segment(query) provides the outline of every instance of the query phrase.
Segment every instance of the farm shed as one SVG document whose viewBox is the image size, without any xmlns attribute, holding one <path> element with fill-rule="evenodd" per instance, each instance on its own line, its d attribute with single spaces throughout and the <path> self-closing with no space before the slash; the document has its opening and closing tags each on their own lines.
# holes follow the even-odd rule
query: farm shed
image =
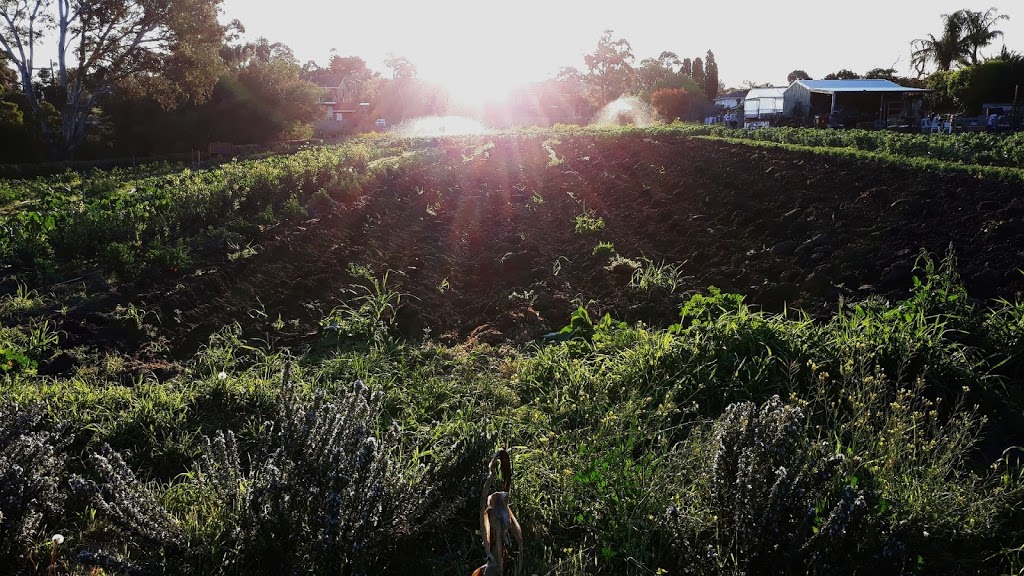
<svg viewBox="0 0 1024 576">
<path fill-rule="evenodd" d="M 760 119 L 784 113 L 783 112 L 784 94 L 785 88 L 768 87 L 770 88 L 758 88 L 752 89 L 748 92 L 744 101 L 744 116 L 748 119 Z"/>
<path fill-rule="evenodd" d="M 920 116 L 922 99 L 917 97 L 931 90 L 901 86 L 888 80 L 874 79 L 855 79 L 851 80 L 796 80 L 784 93 L 784 115 L 807 120 L 813 116 L 835 115 L 842 119 L 845 125 L 870 124 L 874 127 L 883 127 L 896 124 L 905 124 Z"/>
<path fill-rule="evenodd" d="M 729 110 L 741 106 L 747 94 L 747 91 L 738 91 L 720 95 L 714 99 L 714 103 L 715 107 Z"/>
</svg>

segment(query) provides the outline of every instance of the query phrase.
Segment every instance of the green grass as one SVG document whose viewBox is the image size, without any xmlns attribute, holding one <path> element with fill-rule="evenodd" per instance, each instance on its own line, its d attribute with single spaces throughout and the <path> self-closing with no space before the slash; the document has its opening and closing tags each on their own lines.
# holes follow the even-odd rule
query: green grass
<svg viewBox="0 0 1024 576">
<path fill-rule="evenodd" d="M 586 234 L 598 232 L 605 228 L 605 223 L 602 217 L 598 216 L 593 210 L 583 206 L 582 212 L 575 217 L 574 222 L 575 233 Z"/>
<path fill-rule="evenodd" d="M 343 394 L 357 380 L 383 395 L 371 425 L 394 477 L 421 483 L 420 465 L 436 468 L 466 457 L 469 483 L 439 484 L 442 524 L 430 524 L 396 551 L 374 535 L 383 562 L 444 574 L 465 574 L 483 560 L 475 536 L 475 484 L 487 457 L 466 448 L 469 438 L 483 438 L 487 448 L 509 446 L 517 470 L 512 502 L 526 534 L 525 573 L 680 573 L 740 573 L 768 566 L 802 573 L 824 563 L 840 574 L 870 569 L 922 572 L 954 563 L 969 573 L 1011 569 L 1024 536 L 1016 515 L 1023 500 L 1021 470 L 1012 457 L 983 460 L 979 454 L 1000 454 L 999 431 L 1019 423 L 1024 305 L 1006 302 L 985 310 L 967 300 L 950 259 L 941 265 L 922 260 L 923 280 L 908 300 L 891 304 L 871 301 L 844 308 L 829 321 L 754 312 L 738 297 L 713 290 L 684 302 L 678 324 L 661 331 L 577 313 L 566 341 L 521 349 L 410 344 L 386 336 L 396 295 L 379 277 L 359 306 L 333 312 L 330 318 L 360 326 L 349 338 L 327 338 L 308 350 L 287 352 L 243 339 L 235 327 L 219 332 L 174 379 L 117 383 L 87 369 L 71 378 L 43 378 L 27 370 L 7 374 L 0 388 L 3 404 L 47 406 L 49 425 L 72 441 L 71 455 L 96 452 L 105 444 L 122 453 L 135 480 L 101 494 L 138 503 L 136 508 L 99 508 L 69 497 L 60 514 L 46 516 L 39 537 L 59 530 L 76 544 L 61 550 L 70 566 L 76 549 L 131 552 L 135 561 L 164 557 L 206 573 L 243 573 L 247 537 L 257 527 L 230 525 L 236 514 L 207 474 L 205 437 L 233 430 L 240 454 L 260 454 L 275 441 L 272 430 L 286 393 L 305 398 Z M 102 460 L 69 456 L 68 472 L 103 479 Z M 300 500 L 305 486 L 321 481 L 316 467 L 305 470 L 307 480 L 282 486 Z M 281 389 L 281 373 L 289 363 L 291 387 Z M 169 522 L 166 533 L 139 532 Z M 260 486 L 268 477 L 250 476 Z"/>
<path fill-rule="evenodd" d="M 662 289 L 672 293 L 676 292 L 684 283 L 684 277 L 682 273 L 682 266 L 678 264 L 669 264 L 664 262 L 656 263 L 644 258 L 640 268 L 635 271 L 630 281 L 630 286 L 644 290 Z"/>
<path fill-rule="evenodd" d="M 610 257 L 616 253 L 615 249 L 614 244 L 610 242 L 603 241 L 595 245 L 591 253 L 595 256 Z"/>
</svg>

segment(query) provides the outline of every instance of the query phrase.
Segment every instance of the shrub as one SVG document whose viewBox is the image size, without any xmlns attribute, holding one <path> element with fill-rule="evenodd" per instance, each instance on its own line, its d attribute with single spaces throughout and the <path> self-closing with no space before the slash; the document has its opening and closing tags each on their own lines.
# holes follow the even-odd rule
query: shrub
<svg viewBox="0 0 1024 576">
<path fill-rule="evenodd" d="M 610 257 L 616 253 L 615 251 L 614 244 L 610 242 L 605 242 L 600 242 L 593 248 L 592 253 L 595 256 L 606 257 Z"/>
<path fill-rule="evenodd" d="M 633 273 L 629 286 L 649 291 L 656 289 L 661 289 L 673 293 L 681 287 L 685 278 L 682 273 L 682 264 L 655 263 L 645 258 L 642 267 Z"/>
<path fill-rule="evenodd" d="M 163 498 L 165 508 L 154 490 L 139 481 L 116 454 L 108 451 L 93 458 L 99 481 L 76 478 L 76 488 L 85 493 L 131 554 L 123 557 L 106 548 L 86 549 L 79 561 L 93 565 L 119 565 L 144 573 L 165 571 L 171 566 L 180 571 L 209 574 L 379 573 L 398 560 L 391 553 L 423 536 L 422 531 L 446 520 L 461 506 L 466 481 L 483 459 L 481 438 L 435 454 L 445 466 L 410 466 L 398 456 L 399 431 L 378 432 L 382 394 L 372 393 L 360 382 L 331 396 L 322 392 L 307 400 L 289 382 L 287 369 L 277 416 L 261 426 L 245 456 L 233 431 L 221 432 L 205 438 L 200 457 L 184 481 L 172 486 Z"/>
<path fill-rule="evenodd" d="M 261 450 L 248 470 L 243 468 L 233 433 L 219 433 L 208 440 L 196 472 L 194 489 L 220 503 L 227 554 L 221 560 L 229 571 L 276 573 L 376 573 L 390 562 L 388 554 L 404 541 L 415 537 L 426 524 L 449 516 L 457 504 L 426 470 L 407 471 L 396 457 L 397 429 L 376 436 L 374 432 L 381 407 L 382 394 L 373 394 L 359 381 L 352 387 L 333 397 L 318 393 L 311 401 L 301 401 L 294 391 L 286 390 L 278 418 L 259 441 Z M 451 468 L 444 473 L 457 483 L 463 479 Z"/>
<path fill-rule="evenodd" d="M 46 409 L 39 405 L 22 410 L 9 403 L 1 403 L 0 408 L 0 565 L 10 568 L 28 565 L 26 555 L 47 527 L 54 527 L 62 512 L 65 496 L 62 486 L 66 481 L 66 458 L 62 451 L 66 445 L 60 430 L 44 423 Z"/>
<path fill-rule="evenodd" d="M 148 574 L 165 573 L 173 567 L 180 571 L 185 552 L 184 532 L 177 520 L 164 509 L 154 488 L 140 480 L 120 455 L 105 444 L 98 453 L 90 454 L 87 473 L 90 477 L 72 475 L 70 483 L 76 496 L 96 510 L 98 519 L 105 525 L 106 539 L 96 539 L 85 543 L 77 558 L 80 563 L 131 574 Z"/>
<path fill-rule="evenodd" d="M 177 272 L 185 269 L 191 264 L 191 260 L 188 249 L 184 244 L 180 242 L 174 245 L 169 245 L 159 241 L 152 244 L 146 253 L 146 259 L 149 264 L 159 272 Z"/>
<path fill-rule="evenodd" d="M 669 507 L 667 519 L 680 550 L 688 550 L 680 559 L 680 568 L 697 573 L 775 573 L 804 572 L 846 545 L 853 527 L 866 511 L 865 499 L 850 486 L 837 492 L 846 460 L 830 444 L 810 441 L 803 412 L 799 407 L 784 404 L 776 395 L 760 407 L 750 402 L 732 404 L 714 424 L 710 438 L 712 458 L 701 476 L 708 509 L 701 515 L 712 520 L 712 527 L 693 522 L 693 516 L 674 507 Z"/>
<path fill-rule="evenodd" d="M 114 275 L 119 279 L 126 280 L 130 280 L 136 277 L 140 271 L 137 262 L 137 254 L 138 248 L 131 244 L 116 242 L 112 242 L 106 246 L 101 256 L 101 264 L 105 270 Z"/>
<path fill-rule="evenodd" d="M 335 346 L 345 343 L 379 346 L 392 344 L 390 331 L 394 324 L 396 314 L 402 300 L 402 294 L 389 285 L 389 271 L 378 280 L 369 270 L 359 266 L 352 266 L 349 271 L 366 282 L 352 285 L 351 291 L 359 295 L 353 298 L 351 304 L 346 303 L 333 309 L 321 322 L 322 335 L 320 343 L 325 346 Z"/>
<path fill-rule="evenodd" d="M 583 212 L 575 217 L 575 231 L 578 233 L 591 233 L 600 231 L 605 228 L 605 221 L 592 210 L 584 207 Z"/>
<path fill-rule="evenodd" d="M 313 216 L 323 216 L 329 213 L 333 210 L 335 204 L 334 200 L 328 192 L 324 189 L 319 189 L 312 197 L 309 203 L 309 207 Z"/>
<path fill-rule="evenodd" d="M 306 219 L 308 215 L 305 207 L 301 204 L 297 198 L 293 196 L 283 205 L 281 212 L 281 218 L 287 222 L 298 222 Z"/>
<path fill-rule="evenodd" d="M 683 88 L 663 88 L 653 93 L 651 97 L 651 104 L 662 118 L 670 122 L 688 117 L 694 105 L 695 99 L 693 95 Z"/>
</svg>

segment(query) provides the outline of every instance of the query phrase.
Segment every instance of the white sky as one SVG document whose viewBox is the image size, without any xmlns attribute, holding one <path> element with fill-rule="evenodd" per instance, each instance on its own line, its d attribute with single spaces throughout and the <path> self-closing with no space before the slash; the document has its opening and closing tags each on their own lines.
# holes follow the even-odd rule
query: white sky
<svg viewBox="0 0 1024 576">
<path fill-rule="evenodd" d="M 816 79 L 843 67 L 862 73 L 874 67 L 893 67 L 909 75 L 910 40 L 942 32 L 940 15 L 964 8 L 983 11 L 992 6 L 1012 18 L 997 25 L 1006 36 L 987 51 L 996 53 L 1003 44 L 1024 53 L 1024 3 L 1019 0 L 864 0 L 847 4 L 824 3 L 819 0 L 682 2 L 669 0 L 517 0 L 501 2 L 458 0 L 287 0 L 224 0 L 225 19 L 241 19 L 251 40 L 261 36 L 290 45 L 300 61 L 315 60 L 324 65 L 333 47 L 342 55 L 360 55 L 374 68 L 382 71 L 385 53 L 404 55 L 419 67 L 420 77 L 446 83 L 454 88 L 487 85 L 492 89 L 527 80 L 541 80 L 566 65 L 584 69 L 582 55 L 593 49 L 604 28 L 630 41 L 638 61 L 669 49 L 681 57 L 703 57 L 708 48 L 714 50 L 722 81 L 732 87 L 746 80 L 782 84 L 792 69 L 803 69 Z"/>
</svg>

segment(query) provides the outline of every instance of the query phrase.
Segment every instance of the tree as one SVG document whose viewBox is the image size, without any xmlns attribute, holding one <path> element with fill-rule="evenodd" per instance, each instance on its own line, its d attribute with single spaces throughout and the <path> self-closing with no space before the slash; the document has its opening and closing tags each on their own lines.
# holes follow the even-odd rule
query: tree
<svg viewBox="0 0 1024 576">
<path fill-rule="evenodd" d="M 1003 36 L 1003 32 L 994 28 L 997 22 L 1009 19 L 1008 15 L 1000 15 L 995 7 L 982 12 L 969 10 L 960 10 L 952 14 L 942 15 L 943 23 L 943 34 L 937 38 L 930 33 L 926 38 L 913 41 L 912 63 L 919 76 L 923 76 L 929 63 L 934 63 L 938 71 L 950 71 L 955 64 L 965 64 L 976 65 L 980 63 L 979 50 L 990 45 L 996 39 Z"/>
<path fill-rule="evenodd" d="M 169 107 L 184 101 L 202 101 L 208 96 L 219 74 L 219 49 L 228 28 L 218 22 L 220 0 L 0 0 L 0 47 L 17 69 L 20 85 L 39 127 L 61 155 L 71 158 L 84 140 L 97 108 L 103 98 L 119 90 L 151 95 Z M 61 95 L 59 135 L 51 134 L 46 122 L 41 100 L 33 82 L 36 52 L 44 50 L 55 55 L 58 70 L 52 82 Z M 55 43 L 45 50 L 43 43 L 50 37 Z"/>
<path fill-rule="evenodd" d="M 970 61 L 973 66 L 979 64 L 979 58 L 978 53 L 979 49 L 989 46 L 995 40 L 1003 36 L 1003 31 L 993 29 L 994 24 L 1002 20 L 1008 20 L 1010 16 L 998 14 L 998 10 L 993 7 L 983 13 L 978 11 L 962 10 L 957 12 L 958 18 L 962 21 L 963 31 L 965 35 L 963 39 L 970 57 Z"/>
<path fill-rule="evenodd" d="M 1019 65 L 1024 64 L 1024 54 L 1016 51 L 1010 50 L 1004 45 L 1001 50 L 1000 54 L 990 59 L 1003 61 L 1015 65 Z"/>
<path fill-rule="evenodd" d="M 16 103 L 0 99 L 0 162 L 21 162 L 34 160 L 35 146 L 33 146 L 31 131 L 24 125 L 24 114 Z"/>
<path fill-rule="evenodd" d="M 854 72 L 847 69 L 842 69 L 824 77 L 825 80 L 842 80 L 861 79 L 860 75 L 859 75 Z"/>
<path fill-rule="evenodd" d="M 226 124 L 227 132 L 236 134 L 229 141 L 260 143 L 275 140 L 283 140 L 310 137 L 312 130 L 310 124 L 322 113 L 318 101 L 321 90 L 318 86 L 304 79 L 302 69 L 290 48 L 280 43 L 272 43 L 261 37 L 255 44 L 254 56 L 237 65 L 235 78 L 224 78 L 218 87 L 225 100 L 224 104 L 232 109 L 237 121 Z"/>
<path fill-rule="evenodd" d="M 690 58 L 685 58 L 682 62 L 680 72 L 688 76 L 692 77 L 693 71 L 692 62 Z"/>
<path fill-rule="evenodd" d="M 13 68 L 11 68 L 7 55 L 4 52 L 0 51 L 0 96 L 14 89 L 14 88 L 18 83 L 18 77 Z"/>
<path fill-rule="evenodd" d="M 652 87 L 657 84 L 676 74 L 674 69 L 681 64 L 676 53 L 664 51 L 660 54 L 658 58 L 650 58 L 642 60 L 634 75 L 636 93 L 649 95 L 653 91 Z"/>
<path fill-rule="evenodd" d="M 665 67 L 674 71 L 674 69 L 682 64 L 676 53 L 669 51 L 662 51 L 657 60 Z"/>
<path fill-rule="evenodd" d="M 587 118 L 591 117 L 595 111 L 595 107 L 588 97 L 587 93 L 586 76 L 575 67 L 562 67 L 554 78 L 551 86 L 556 93 L 555 99 L 559 101 L 559 105 L 566 107 L 573 112 L 570 116 Z"/>
<path fill-rule="evenodd" d="M 797 69 L 791 72 L 787 77 L 787 82 L 791 84 L 798 80 L 813 80 L 805 71 Z"/>
<path fill-rule="evenodd" d="M 639 94 L 646 100 L 650 100 L 654 93 L 660 90 L 667 89 L 683 89 L 690 95 L 694 104 L 703 104 L 708 102 L 703 92 L 704 87 L 699 85 L 689 76 L 681 72 L 677 72 L 666 76 Z"/>
<path fill-rule="evenodd" d="M 864 74 L 863 78 L 868 79 L 882 79 L 896 82 L 897 79 L 896 74 L 896 69 L 892 68 L 876 68 L 871 70 L 870 70 Z"/>
<path fill-rule="evenodd" d="M 345 57 L 335 54 L 332 58 L 328 67 L 333 73 L 340 75 L 344 77 L 350 76 L 357 77 L 367 77 L 372 76 L 372 71 L 368 68 L 365 60 L 357 56 L 351 56 Z"/>
<path fill-rule="evenodd" d="M 392 71 L 392 78 L 396 80 L 408 80 L 416 78 L 418 71 L 416 66 L 407 58 L 403 56 L 397 56 L 390 52 L 384 62 L 385 66 Z"/>
<path fill-rule="evenodd" d="M 1024 61 L 1005 61 L 997 59 L 991 59 L 978 65 L 965 67 L 945 74 L 945 86 L 946 94 L 961 112 L 975 113 L 980 112 L 981 106 L 987 102 L 1012 102 L 1016 86 L 1024 84 Z"/>
<path fill-rule="evenodd" d="M 943 23 L 943 32 L 939 37 L 929 34 L 926 38 L 914 40 L 912 44 L 912 58 L 911 62 L 920 77 L 924 74 L 928 63 L 934 63 L 939 71 L 947 71 L 967 54 L 969 49 L 964 37 L 965 24 L 960 11 L 955 13 L 942 15 Z"/>
<path fill-rule="evenodd" d="M 706 55 L 705 68 L 705 73 L 704 92 L 708 100 L 713 100 L 717 97 L 719 89 L 719 77 L 718 66 L 712 51 L 708 50 Z"/>
<path fill-rule="evenodd" d="M 123 93 L 113 94 L 104 105 L 113 127 L 113 149 L 118 154 L 159 154 L 206 147 L 208 142 L 223 141 L 239 144 L 260 144 L 272 141 L 305 138 L 312 134 L 312 125 L 323 113 L 323 107 L 317 103 L 322 89 L 305 79 L 308 74 L 299 64 L 289 46 L 260 38 L 254 42 L 224 46 L 221 51 L 222 73 L 208 100 L 200 104 L 187 103 L 172 110 L 164 110 L 156 99 Z M 83 146 L 83 155 L 89 151 Z"/>
<path fill-rule="evenodd" d="M 624 94 L 629 88 L 632 83 L 634 71 L 632 64 L 634 57 L 629 42 L 622 38 L 612 39 L 613 30 L 605 30 L 602 35 L 594 52 L 583 56 L 588 70 L 588 82 L 596 93 L 598 104 L 602 106 Z"/>
<path fill-rule="evenodd" d="M 703 61 L 699 57 L 694 59 L 692 72 L 691 76 L 696 83 L 703 88 L 705 84 L 706 75 Z"/>
<path fill-rule="evenodd" d="M 681 88 L 664 88 L 653 93 L 651 97 L 651 104 L 662 118 L 670 122 L 685 118 L 690 114 L 694 106 L 695 100 L 693 95 Z"/>
</svg>

